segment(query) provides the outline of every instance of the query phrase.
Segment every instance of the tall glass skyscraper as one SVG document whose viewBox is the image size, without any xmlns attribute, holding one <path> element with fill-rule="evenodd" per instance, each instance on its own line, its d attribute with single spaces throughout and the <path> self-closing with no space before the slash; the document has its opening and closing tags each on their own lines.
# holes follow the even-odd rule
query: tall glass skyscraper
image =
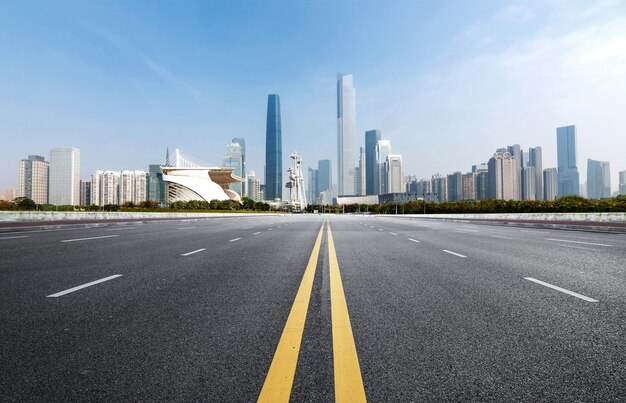
<svg viewBox="0 0 626 403">
<path fill-rule="evenodd" d="M 557 151 L 558 173 L 558 193 L 557 197 L 561 197 L 569 195 L 580 196 L 580 188 L 579 175 L 577 167 L 576 132 L 575 125 L 563 127 L 557 128 Z"/>
<path fill-rule="evenodd" d="M 243 180 L 242 185 L 242 190 L 241 197 L 247 196 L 248 192 L 247 185 L 247 174 L 246 157 L 246 153 L 245 138 L 233 138 L 231 143 L 239 144 L 241 148 L 242 169 L 242 174 L 241 176 Z"/>
<path fill-rule="evenodd" d="M 589 159 L 587 161 L 587 197 L 590 199 L 601 199 L 611 197 L 610 168 L 610 162 L 600 161 Z"/>
<path fill-rule="evenodd" d="M 318 193 L 328 191 L 332 189 L 332 175 L 331 160 L 318 160 L 317 181 L 317 189 Z"/>
<path fill-rule="evenodd" d="M 55 205 L 78 205 L 80 201 L 80 151 L 76 148 L 52 148 L 50 152 L 49 177 L 49 203 Z"/>
<path fill-rule="evenodd" d="M 355 195 L 355 187 L 356 183 L 355 170 L 357 162 L 356 139 L 356 121 L 355 98 L 355 90 L 353 86 L 353 76 L 350 74 L 338 74 L 337 87 L 337 117 L 338 139 L 338 195 Z"/>
<path fill-rule="evenodd" d="M 366 195 L 377 195 L 379 190 L 378 175 L 378 168 L 376 154 L 376 147 L 379 140 L 381 140 L 381 132 L 378 130 L 365 131 L 365 166 L 366 188 Z"/>
<path fill-rule="evenodd" d="M 267 200 L 282 199 L 282 134 L 281 125 L 280 102 L 279 94 L 269 94 L 268 99 L 266 130 L 266 147 L 265 170 L 265 188 L 264 198 Z"/>
<path fill-rule="evenodd" d="M 543 200 L 543 179 L 542 156 L 542 148 L 539 146 L 529 148 L 529 157 L 528 166 L 531 166 L 535 168 L 535 200 Z"/>
</svg>

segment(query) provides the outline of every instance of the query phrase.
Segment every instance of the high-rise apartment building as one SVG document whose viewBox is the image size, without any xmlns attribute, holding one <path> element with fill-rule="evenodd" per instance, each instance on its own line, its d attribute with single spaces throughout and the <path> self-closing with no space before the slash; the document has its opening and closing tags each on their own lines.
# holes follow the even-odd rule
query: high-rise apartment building
<svg viewBox="0 0 626 403">
<path fill-rule="evenodd" d="M 338 195 L 356 195 L 355 189 L 356 181 L 355 177 L 356 155 L 356 125 L 355 90 L 353 86 L 353 76 L 350 74 L 338 74 L 337 81 L 337 100 L 338 156 L 337 161 L 338 167 Z"/>
<path fill-rule="evenodd" d="M 522 200 L 536 200 L 536 168 L 533 166 L 524 166 L 522 169 Z"/>
<path fill-rule="evenodd" d="M 28 158 L 19 162 L 19 174 L 18 197 L 26 197 L 38 204 L 47 204 L 49 199 L 48 193 L 49 169 L 49 164 L 42 156 L 34 155 L 29 155 Z"/>
<path fill-rule="evenodd" d="M 378 173 L 379 185 L 378 194 L 384 194 L 388 193 L 388 181 L 386 168 L 386 164 L 387 158 L 392 152 L 391 145 L 389 140 L 378 140 L 376 148 L 376 155 L 379 174 Z"/>
<path fill-rule="evenodd" d="M 488 191 L 489 199 L 510 200 L 516 200 L 516 193 L 515 189 L 518 163 L 516 158 L 508 152 L 500 151 L 495 153 L 493 157 L 489 160 L 488 167 Z"/>
<path fill-rule="evenodd" d="M 447 188 L 447 177 L 441 175 L 438 173 L 433 175 L 431 179 L 432 188 L 432 192 L 437 202 L 444 202 L 448 201 Z"/>
<path fill-rule="evenodd" d="M 610 166 L 610 162 L 591 160 L 593 159 L 587 159 L 587 197 L 590 199 L 601 199 L 611 197 Z"/>
<path fill-rule="evenodd" d="M 462 175 L 462 200 L 476 200 L 476 178 L 477 174 L 473 172 L 469 172 Z"/>
<path fill-rule="evenodd" d="M 91 205 L 91 181 L 89 180 L 80 180 L 80 205 L 82 206 L 86 206 Z"/>
<path fill-rule="evenodd" d="M 561 127 L 557 128 L 557 140 L 558 184 L 558 197 L 571 195 L 580 196 L 580 183 L 577 165 L 576 132 L 575 125 L 571 126 Z"/>
<path fill-rule="evenodd" d="M 255 171 L 249 171 L 247 178 L 248 186 L 247 184 L 248 192 L 248 197 L 256 202 L 262 201 L 263 199 L 261 192 L 261 184 L 260 180 L 256 178 Z"/>
<path fill-rule="evenodd" d="M 554 200 L 557 198 L 558 190 L 558 173 L 557 168 L 547 168 L 543 170 L 543 183 L 544 191 L 543 200 Z"/>
<path fill-rule="evenodd" d="M 148 173 L 144 171 L 135 171 L 125 170 L 120 173 L 119 194 L 119 204 L 122 205 L 128 203 L 138 204 L 147 200 L 148 177 Z"/>
<path fill-rule="evenodd" d="M 52 148 L 50 151 L 49 178 L 49 203 L 55 205 L 78 205 L 80 200 L 80 151 L 76 148 Z"/>
<path fill-rule="evenodd" d="M 97 171 L 91 175 L 91 204 L 100 206 L 109 205 L 119 205 L 119 189 L 121 177 L 120 172 L 114 171 Z"/>
<path fill-rule="evenodd" d="M 236 176 L 243 179 L 243 173 L 242 150 L 240 144 L 236 143 L 232 143 L 227 146 L 226 158 L 224 156 L 222 163 L 222 167 L 227 168 L 233 168 Z M 231 189 L 236 192 L 241 196 L 244 196 L 243 192 L 243 187 L 241 182 L 231 184 Z"/>
<path fill-rule="evenodd" d="M 626 170 L 619 172 L 619 194 L 626 194 Z"/>
<path fill-rule="evenodd" d="M 387 179 L 388 188 L 387 193 L 405 193 L 404 180 L 404 176 L 402 159 L 402 155 L 387 155 L 386 167 Z"/>
<path fill-rule="evenodd" d="M 268 98 L 266 130 L 265 178 L 264 196 L 266 200 L 282 199 L 282 194 L 283 186 L 282 175 L 283 171 L 282 166 L 282 134 L 281 123 L 280 100 L 279 95 L 275 94 L 269 94 Z"/>
<path fill-rule="evenodd" d="M 366 188 L 366 195 L 377 195 L 379 191 L 379 183 L 378 174 L 379 174 L 377 158 L 377 144 L 381 139 L 381 132 L 378 130 L 370 130 L 365 132 L 365 150 L 366 158 L 365 166 Z"/>
<path fill-rule="evenodd" d="M 448 195 L 447 201 L 452 202 L 459 201 L 463 199 L 463 191 L 462 172 L 459 171 L 452 174 L 447 175 L 447 197 Z"/>
<path fill-rule="evenodd" d="M 534 167 L 535 175 L 535 200 L 543 200 L 543 178 L 542 155 L 542 148 L 539 146 L 529 148 L 528 157 L 528 166 Z"/>
<path fill-rule="evenodd" d="M 524 154 L 519 143 L 511 146 L 507 146 L 507 150 L 515 160 L 515 164 L 513 165 L 512 190 L 513 194 L 511 200 L 521 200 L 522 192 L 522 183 L 521 176 L 522 168 L 524 164 Z"/>
</svg>

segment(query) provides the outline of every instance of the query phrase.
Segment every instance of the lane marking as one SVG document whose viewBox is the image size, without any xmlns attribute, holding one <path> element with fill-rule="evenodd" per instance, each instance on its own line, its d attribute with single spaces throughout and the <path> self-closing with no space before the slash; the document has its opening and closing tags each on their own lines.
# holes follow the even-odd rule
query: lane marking
<svg viewBox="0 0 626 403">
<path fill-rule="evenodd" d="M 548 231 L 536 230 L 525 230 L 521 229 L 520 232 L 535 233 L 545 233 L 543 234 L 549 233 Z"/>
<path fill-rule="evenodd" d="M 113 275 L 105 278 L 81 285 L 53 294 L 49 295 L 46 297 L 54 298 L 62 296 L 90 286 L 111 280 L 123 276 L 118 274 L 117 275 Z"/>
<path fill-rule="evenodd" d="M 182 228 L 178 228 L 178 230 L 183 230 L 194 229 L 197 227 L 186 227 Z"/>
<path fill-rule="evenodd" d="M 331 312 L 332 322 L 333 350 L 335 394 L 335 402 L 366 402 L 366 397 L 354 339 L 349 316 L 347 304 L 343 287 L 330 224 L 327 221 L 328 246 L 330 273 Z"/>
<path fill-rule="evenodd" d="M 201 252 L 205 250 L 206 250 L 206 248 L 202 248 L 200 249 L 186 253 L 180 255 L 183 256 L 187 256 L 192 255 L 196 253 Z"/>
<path fill-rule="evenodd" d="M 399 234 L 392 232 L 389 233 L 392 235 L 396 236 Z"/>
<path fill-rule="evenodd" d="M 472 232 L 478 232 L 478 230 L 468 229 L 455 229 L 455 231 L 459 231 Z"/>
<path fill-rule="evenodd" d="M 411 238 L 407 238 L 408 240 L 416 243 L 420 243 L 421 241 Z"/>
<path fill-rule="evenodd" d="M 271 228 L 267 229 L 267 231 L 272 231 L 273 229 L 274 228 Z"/>
<path fill-rule="evenodd" d="M 229 242 L 233 242 L 243 239 L 239 237 L 240 238 L 237 238 L 229 240 Z"/>
<path fill-rule="evenodd" d="M 257 235 L 261 233 L 262 232 L 257 232 L 253 233 L 253 235 Z"/>
<path fill-rule="evenodd" d="M 64 240 L 59 241 L 63 243 L 66 242 L 74 242 L 88 240 L 102 239 L 107 238 L 117 237 L 120 235 L 109 235 L 105 236 L 93 237 L 74 239 Z"/>
<path fill-rule="evenodd" d="M 241 229 L 247 230 L 248 229 L 252 229 L 255 227 L 245 227 Z"/>
<path fill-rule="evenodd" d="M 384 229 L 378 229 L 378 231 L 384 231 Z"/>
<path fill-rule="evenodd" d="M 491 237 L 502 239 L 512 239 L 512 238 L 504 236 L 496 235 L 491 235 Z"/>
<path fill-rule="evenodd" d="M 132 230 L 136 228 L 137 227 L 125 227 L 123 228 L 109 229 L 105 229 L 105 231 L 110 231 L 127 230 Z"/>
<path fill-rule="evenodd" d="M 10 237 L 0 237 L 0 240 L 7 239 L 16 239 L 27 238 L 30 236 L 12 236 Z"/>
<path fill-rule="evenodd" d="M 449 254 L 464 258 L 468 257 L 467 256 L 454 252 L 447 250 L 443 250 L 443 252 L 445 252 Z"/>
<path fill-rule="evenodd" d="M 305 271 L 277 347 L 257 402 L 288 402 L 290 397 L 294 378 L 307 314 L 323 235 L 324 224 L 322 224 L 317 237 Z"/>
<path fill-rule="evenodd" d="M 584 247 L 569 245 L 560 245 L 558 246 L 562 247 L 577 249 L 588 250 L 597 251 L 601 249 L 589 248 Z"/>
<path fill-rule="evenodd" d="M 546 238 L 546 240 L 553 241 L 570 243 L 581 244 L 592 245 L 596 246 L 600 246 L 611 247 L 612 245 L 597 243 L 586 242 L 580 241 L 566 240 L 560 239 Z"/>
<path fill-rule="evenodd" d="M 577 293 L 545 282 L 529 277 L 524 277 L 524 279 L 544 286 L 553 289 L 567 294 L 584 300 L 588 302 L 600 302 L 597 300 Z"/>
</svg>

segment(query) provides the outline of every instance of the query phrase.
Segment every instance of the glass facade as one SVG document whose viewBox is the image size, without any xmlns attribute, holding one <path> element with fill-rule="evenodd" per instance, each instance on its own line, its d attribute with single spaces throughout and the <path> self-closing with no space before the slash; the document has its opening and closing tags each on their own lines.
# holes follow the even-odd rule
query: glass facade
<svg viewBox="0 0 626 403">
<path fill-rule="evenodd" d="M 50 150 L 49 179 L 49 203 L 55 205 L 78 205 L 80 201 L 80 151 L 76 148 L 54 148 Z"/>
<path fill-rule="evenodd" d="M 337 116 L 338 138 L 338 195 L 355 195 L 356 186 L 355 170 L 357 162 L 356 137 L 356 121 L 355 98 L 355 90 L 353 86 L 353 76 L 350 74 L 339 74 L 337 82 Z"/>
<path fill-rule="evenodd" d="M 365 166 L 366 188 L 366 195 L 377 195 L 379 190 L 378 169 L 376 154 L 376 147 L 379 140 L 381 140 L 381 132 L 378 130 L 372 130 L 365 132 Z"/>
<path fill-rule="evenodd" d="M 557 151 L 558 173 L 558 193 L 557 197 L 561 197 L 569 195 L 580 196 L 580 184 L 577 166 L 576 133 L 575 126 L 570 126 L 557 128 Z"/>
<path fill-rule="evenodd" d="M 266 130 L 266 147 L 265 170 L 265 191 L 264 196 L 265 200 L 282 199 L 282 135 L 281 124 L 280 101 L 279 95 L 275 94 L 269 94 L 268 99 Z"/>
</svg>

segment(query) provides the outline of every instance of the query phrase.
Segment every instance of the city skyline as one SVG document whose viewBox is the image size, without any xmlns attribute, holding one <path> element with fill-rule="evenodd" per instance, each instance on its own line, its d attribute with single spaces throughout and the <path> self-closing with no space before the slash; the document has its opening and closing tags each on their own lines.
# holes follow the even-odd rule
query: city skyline
<svg viewBox="0 0 626 403">
<path fill-rule="evenodd" d="M 618 189 L 618 173 L 626 168 L 622 150 L 626 148 L 626 118 L 618 111 L 626 102 L 626 15 L 624 2 L 600 3 L 568 2 L 557 5 L 530 2 L 525 4 L 488 2 L 471 6 L 454 3 L 373 3 L 357 7 L 355 2 L 339 2 L 337 8 L 354 16 L 350 22 L 324 12 L 324 2 L 282 6 L 278 3 L 230 4 L 173 3 L 157 6 L 141 2 L 110 7 L 59 2 L 45 4 L 26 2 L 0 4 L 0 35 L 6 39 L 0 49 L 11 56 L 0 68 L 0 88 L 6 96 L 0 101 L 1 187 L 18 186 L 18 162 L 29 154 L 46 156 L 49 148 L 70 146 L 81 149 L 81 180 L 101 169 L 147 170 L 148 165 L 161 162 L 164 147 L 187 149 L 218 167 L 229 138 L 246 138 L 248 170 L 263 172 L 265 96 L 269 93 L 281 93 L 285 152 L 299 151 L 307 168 L 323 158 L 338 164 L 331 145 L 336 144 L 336 73 L 343 70 L 353 74 L 357 109 L 355 150 L 364 145 L 364 131 L 378 129 L 394 144 L 394 152 L 403 155 L 404 173 L 427 179 L 437 172 L 449 174 L 488 160 L 495 148 L 510 144 L 543 148 L 543 168 L 557 167 L 554 128 L 576 124 L 579 162 L 591 159 L 611 162 L 611 190 Z M 375 34 L 361 28 L 375 19 L 381 25 Z M 290 21 L 266 32 L 267 21 Z M 441 18 L 449 19 L 451 28 L 439 28 Z M 579 163 L 579 175 L 586 179 L 586 166 Z M 328 32 L 318 32 L 320 23 L 328 24 Z M 265 7 L 277 13 L 260 14 Z M 223 41 L 211 40 L 222 33 Z M 252 57 L 259 62 L 244 63 Z"/>
</svg>

